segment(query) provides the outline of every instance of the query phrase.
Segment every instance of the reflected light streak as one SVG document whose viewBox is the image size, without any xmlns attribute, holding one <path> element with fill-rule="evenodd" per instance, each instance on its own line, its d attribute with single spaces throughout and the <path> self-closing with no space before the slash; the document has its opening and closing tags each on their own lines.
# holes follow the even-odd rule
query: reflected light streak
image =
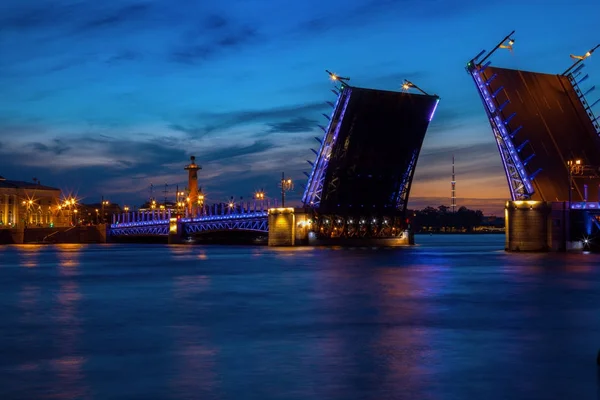
<svg viewBox="0 0 600 400">
<path fill-rule="evenodd" d="M 80 265 L 79 257 L 80 258 L 83 246 L 81 245 L 61 245 L 57 246 L 60 251 L 57 253 L 59 272 L 61 276 L 69 276 L 69 277 L 78 275 L 82 272 L 78 268 Z"/>
<path fill-rule="evenodd" d="M 210 284 L 209 277 L 201 275 L 197 276 L 189 275 L 175 277 L 173 284 L 173 296 L 178 305 L 178 314 L 180 321 L 177 321 L 174 327 L 174 337 L 176 370 L 176 374 L 172 381 L 172 391 L 176 398 L 204 398 L 204 396 L 214 396 L 218 379 L 215 359 L 218 352 L 207 344 L 209 341 L 205 331 L 202 327 L 202 321 L 195 318 L 189 311 L 197 309 L 197 302 L 194 296 L 206 291 Z"/>
<path fill-rule="evenodd" d="M 42 248 L 42 245 L 25 245 L 15 245 L 22 257 L 23 257 L 20 263 L 20 266 L 30 268 L 39 266 L 39 260 L 40 252 Z"/>
<path fill-rule="evenodd" d="M 58 327 L 57 337 L 59 345 L 60 357 L 52 360 L 51 365 L 57 376 L 54 388 L 57 397 L 63 399 L 88 398 L 90 394 L 85 379 L 84 366 L 87 360 L 85 357 L 80 356 L 79 343 L 82 332 L 81 323 L 82 321 L 78 311 L 78 305 L 82 298 L 77 282 L 69 278 L 77 274 L 77 270 L 63 265 L 62 261 L 69 265 L 74 262 L 77 266 L 79 261 L 73 261 L 73 257 L 79 257 L 80 246 L 67 248 L 67 253 L 59 253 L 61 275 L 65 276 L 67 280 L 63 280 L 59 291 L 57 295 L 54 309 L 56 321 L 53 326 Z"/>
<path fill-rule="evenodd" d="M 413 267 L 409 269 L 397 268 L 376 268 L 373 278 L 383 290 L 379 291 L 378 304 L 373 306 L 381 312 L 380 320 L 392 325 L 380 330 L 377 338 L 371 345 L 381 367 L 385 371 L 381 378 L 380 384 L 390 392 L 402 391 L 408 397 L 416 398 L 425 391 L 427 383 L 426 376 L 434 374 L 431 366 L 435 359 L 435 354 L 431 339 L 431 331 L 426 327 L 422 327 L 423 321 L 433 311 L 424 309 L 425 305 L 430 303 L 424 298 L 435 296 L 435 291 L 430 288 L 438 285 L 436 275 L 432 274 L 425 265 L 423 268 Z"/>
<path fill-rule="evenodd" d="M 27 284 L 22 285 L 19 295 L 19 308 L 21 312 L 19 319 L 20 324 L 25 325 L 39 323 L 40 319 L 35 311 L 38 310 L 38 302 L 40 298 L 40 287 L 35 285 Z M 37 370 L 41 367 L 38 361 L 31 361 L 19 365 L 17 369 L 21 371 L 32 371 Z M 35 343 L 36 333 L 32 328 L 25 331 L 23 340 L 27 343 Z"/>
</svg>

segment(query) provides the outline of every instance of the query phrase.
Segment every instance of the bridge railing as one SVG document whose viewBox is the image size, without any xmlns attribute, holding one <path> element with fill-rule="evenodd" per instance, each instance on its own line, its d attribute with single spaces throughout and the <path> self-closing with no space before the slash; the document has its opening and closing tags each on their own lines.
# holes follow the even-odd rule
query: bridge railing
<svg viewBox="0 0 600 400">
<path fill-rule="evenodd" d="M 211 221 L 241 219 L 249 217 L 266 216 L 270 207 L 277 207 L 278 201 L 263 200 L 265 201 L 246 202 L 235 204 L 225 203 L 209 205 L 199 208 L 192 214 L 188 210 L 178 213 L 174 210 L 169 209 L 157 210 L 146 210 L 123 213 L 113 215 L 113 220 L 110 228 L 116 228 L 169 224 L 171 218 L 180 217 L 183 222 L 192 222 Z"/>
</svg>

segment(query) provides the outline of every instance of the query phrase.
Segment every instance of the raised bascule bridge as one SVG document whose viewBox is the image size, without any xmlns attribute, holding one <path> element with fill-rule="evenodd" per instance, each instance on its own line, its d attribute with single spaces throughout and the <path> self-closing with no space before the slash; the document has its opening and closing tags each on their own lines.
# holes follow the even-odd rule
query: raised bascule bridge
<svg viewBox="0 0 600 400">
<path fill-rule="evenodd" d="M 594 86 L 588 85 L 588 75 L 584 71 L 584 62 L 599 46 L 580 56 L 571 55 L 574 63 L 559 75 L 498 67 L 491 64 L 491 56 L 499 49 L 514 50 L 514 30 L 486 55 L 485 50 L 469 61 L 466 68 L 477 88 L 496 141 L 506 175 L 511 198 L 506 207 L 506 250 L 564 250 L 592 246 L 596 235 L 600 240 L 600 122 L 592 110 L 600 100 L 588 102 L 587 98 L 594 95 Z"/>
<path fill-rule="evenodd" d="M 334 243 L 365 242 L 383 240 L 391 243 L 395 241 L 412 242 L 406 219 L 406 209 L 412 180 L 425 134 L 439 102 L 439 96 L 428 94 L 411 82 L 405 81 L 400 92 L 377 90 L 350 86 L 346 79 L 330 73 L 332 79 L 340 82 L 339 88 L 334 91 L 338 96 L 324 136 L 314 162 L 302 200 L 304 207 L 311 211 L 313 224 L 310 235 L 322 243 Z M 410 88 L 419 93 L 408 93 Z"/>
<path fill-rule="evenodd" d="M 282 207 L 262 201 L 228 206 L 224 204 L 187 209 L 184 215 L 177 216 L 166 211 L 160 212 L 130 213 L 116 217 L 110 227 L 109 237 L 169 236 L 171 242 L 176 242 L 185 237 L 214 232 L 249 231 L 268 234 L 269 245 L 335 244 L 345 245 L 363 244 L 402 245 L 414 243 L 405 215 L 412 179 L 426 131 L 440 100 L 437 95 L 430 95 L 411 82 L 405 80 L 400 91 L 388 91 L 350 86 L 348 79 L 327 71 L 336 86 L 332 91 L 337 97 L 330 115 L 324 114 L 328 124 L 322 127 L 325 137 L 317 139 L 321 147 L 314 151 L 316 159 L 309 162 L 312 167 L 302 199 L 302 207 Z M 197 168 L 188 166 L 191 193 L 197 183 Z"/>
</svg>

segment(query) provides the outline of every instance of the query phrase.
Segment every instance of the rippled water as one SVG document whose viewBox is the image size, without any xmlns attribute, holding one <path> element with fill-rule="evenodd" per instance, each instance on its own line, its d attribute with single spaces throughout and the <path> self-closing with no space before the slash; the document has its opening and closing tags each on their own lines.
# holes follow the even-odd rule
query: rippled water
<svg viewBox="0 0 600 400">
<path fill-rule="evenodd" d="M 600 378 L 594 361 L 600 346 L 600 255 L 576 254 L 508 254 L 503 251 L 503 236 L 417 236 L 418 247 L 395 249 L 270 248 L 256 247 L 121 245 L 0 246 L 0 399 L 438 399 L 599 399 Z"/>
</svg>

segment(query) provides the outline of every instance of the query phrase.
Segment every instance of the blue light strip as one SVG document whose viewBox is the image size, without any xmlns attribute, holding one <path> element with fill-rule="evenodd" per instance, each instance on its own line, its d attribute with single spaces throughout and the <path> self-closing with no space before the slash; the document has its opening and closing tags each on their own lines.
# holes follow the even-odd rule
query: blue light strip
<svg viewBox="0 0 600 400">
<path fill-rule="evenodd" d="M 245 213 L 238 213 L 221 215 L 207 216 L 202 216 L 195 218 L 185 218 L 179 219 L 183 222 L 188 223 L 214 221 L 226 221 L 248 219 L 264 217 L 268 217 L 268 211 L 264 211 L 253 211 Z M 131 227 L 153 226 L 169 224 L 170 222 L 169 218 L 164 219 L 160 219 L 145 221 L 135 221 L 133 222 L 110 224 L 111 229 L 115 229 Z"/>
<path fill-rule="evenodd" d="M 331 153 L 337 138 L 352 91 L 351 87 L 345 87 L 340 94 L 328 125 L 327 132 L 322 143 L 308 181 L 302 200 L 303 205 L 317 208 L 320 204 L 325 176 Z M 337 124 L 333 130 L 333 124 Z"/>
<path fill-rule="evenodd" d="M 573 202 L 570 204 L 570 208 L 573 209 L 600 210 L 600 202 Z"/>
<path fill-rule="evenodd" d="M 433 118 L 437 108 L 440 100 L 438 99 L 437 99 L 435 104 L 429 117 L 428 121 L 431 122 Z"/>
<path fill-rule="evenodd" d="M 334 91 L 338 95 L 335 105 L 332 110 L 332 116 L 329 120 L 328 127 L 324 129 L 325 135 L 321 143 L 315 163 L 311 163 L 312 167 L 305 190 L 302 197 L 302 201 L 305 205 L 310 203 L 308 199 L 313 199 L 316 186 L 314 179 L 315 174 L 318 174 L 317 169 L 319 165 L 319 155 L 323 153 L 324 148 L 327 144 L 327 138 L 330 133 L 331 126 L 334 122 L 334 116 L 340 103 L 342 92 L 338 93 Z"/>
<path fill-rule="evenodd" d="M 506 122 L 503 118 L 499 108 L 496 105 L 481 75 L 481 73 L 476 67 L 468 71 L 476 83 L 479 93 L 483 101 L 498 146 L 505 171 L 508 180 L 512 200 L 520 200 L 530 198 L 534 191 L 533 186 L 529 177 L 508 132 Z"/>
</svg>

